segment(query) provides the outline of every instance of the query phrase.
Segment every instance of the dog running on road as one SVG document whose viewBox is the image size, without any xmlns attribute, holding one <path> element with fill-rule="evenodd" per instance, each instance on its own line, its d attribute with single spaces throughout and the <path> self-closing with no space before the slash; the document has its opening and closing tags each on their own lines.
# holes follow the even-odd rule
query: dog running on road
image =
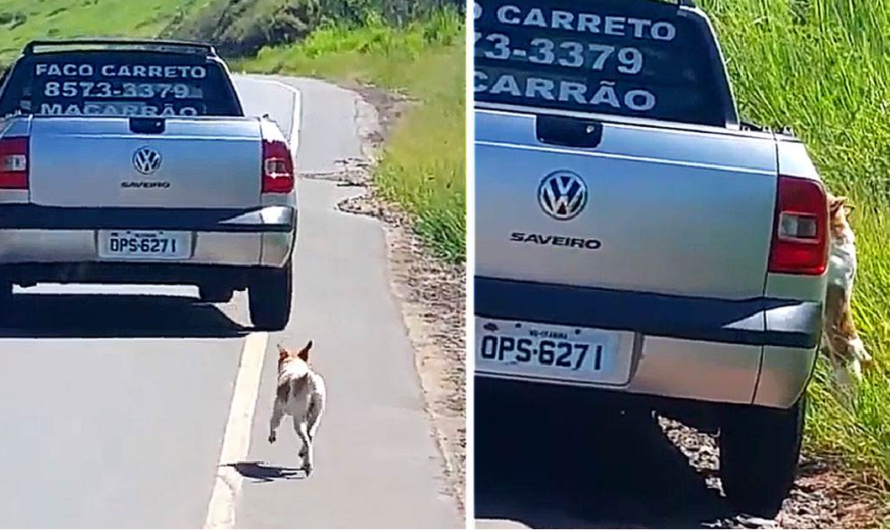
<svg viewBox="0 0 890 530">
<path fill-rule="evenodd" d="M 856 250 L 854 234 L 847 218 L 848 211 L 851 210 L 846 198 L 829 194 L 829 209 L 830 249 L 828 279 L 823 328 L 823 350 L 832 364 L 835 381 L 843 390 L 847 391 L 862 378 L 862 369 L 867 367 L 873 362 L 858 334 L 852 318 L 851 301 L 857 266 Z"/>
<path fill-rule="evenodd" d="M 309 354 L 313 344 L 311 340 L 303 349 L 296 353 L 280 345 L 278 346 L 279 354 L 277 388 L 270 425 L 269 443 L 276 443 L 276 431 L 285 415 L 292 416 L 294 430 L 303 443 L 299 455 L 303 463 L 302 468 L 308 477 L 313 471 L 313 444 L 325 403 L 326 393 L 324 379 L 310 368 L 309 361 Z"/>
</svg>

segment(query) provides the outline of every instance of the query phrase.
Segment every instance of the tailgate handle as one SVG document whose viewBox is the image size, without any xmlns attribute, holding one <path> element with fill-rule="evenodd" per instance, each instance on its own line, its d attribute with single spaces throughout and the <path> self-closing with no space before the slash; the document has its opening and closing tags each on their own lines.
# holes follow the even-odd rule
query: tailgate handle
<svg viewBox="0 0 890 530">
<path fill-rule="evenodd" d="M 139 134 L 162 134 L 165 130 L 165 120 L 162 118 L 131 118 L 129 123 L 131 132 Z"/>
<path fill-rule="evenodd" d="M 538 115 L 536 119 L 536 133 L 538 141 L 543 143 L 569 147 L 590 148 L 595 148 L 602 142 L 603 124 L 593 120 L 559 116 L 546 116 Z"/>
</svg>

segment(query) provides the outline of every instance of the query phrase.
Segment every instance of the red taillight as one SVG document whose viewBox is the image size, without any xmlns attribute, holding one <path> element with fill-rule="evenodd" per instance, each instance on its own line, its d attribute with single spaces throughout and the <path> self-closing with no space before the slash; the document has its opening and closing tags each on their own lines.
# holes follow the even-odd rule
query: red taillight
<svg viewBox="0 0 890 530">
<path fill-rule="evenodd" d="M 774 230 L 769 261 L 769 272 L 805 275 L 821 275 L 826 270 L 828 253 L 828 207 L 826 194 L 822 185 L 818 181 L 794 177 L 780 176 L 778 184 L 777 204 L 774 225 Z"/>
<path fill-rule="evenodd" d="M 280 140 L 270 141 L 266 139 L 263 143 L 263 172 L 262 193 L 290 193 L 294 188 L 294 166 L 290 151 L 286 143 Z"/>
<path fill-rule="evenodd" d="M 29 138 L 6 138 L 0 140 L 0 189 L 28 189 L 29 162 L 28 158 Z"/>
</svg>

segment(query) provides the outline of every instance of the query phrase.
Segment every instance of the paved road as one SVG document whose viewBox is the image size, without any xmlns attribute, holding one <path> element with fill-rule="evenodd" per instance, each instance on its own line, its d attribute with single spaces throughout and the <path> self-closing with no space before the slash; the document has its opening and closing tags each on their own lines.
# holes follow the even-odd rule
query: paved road
<svg viewBox="0 0 890 530">
<path fill-rule="evenodd" d="M 462 527 L 454 500 L 443 493 L 442 464 L 430 434 L 411 351 L 397 307 L 388 289 L 384 234 L 376 221 L 335 211 L 336 202 L 356 190 L 328 181 L 304 179 L 298 183 L 301 231 L 295 257 L 295 301 L 291 324 L 285 332 L 268 335 L 251 332 L 243 293 L 226 305 L 199 305 L 192 287 L 90 286 L 42 286 L 20 291 L 0 336 L 0 527 L 201 527 L 210 516 L 239 527 Z M 307 480 L 296 470 L 296 437 L 283 424 L 276 446 L 265 441 L 273 391 L 275 343 L 300 345 L 309 339 L 315 340 L 314 361 L 329 383 L 329 405 L 317 437 L 316 472 Z M 354 123 L 355 99 L 351 93 L 316 81 L 284 80 L 302 90 L 303 119 L 298 164 L 302 172 L 332 172 L 338 159 L 361 156 Z M 239 78 L 237 84 L 249 114 L 269 113 L 286 129 L 293 122 L 295 96 L 283 86 L 252 78 Z M 239 457 L 220 467 L 221 452 Z M 221 496 L 217 472 L 227 479 Z"/>
</svg>

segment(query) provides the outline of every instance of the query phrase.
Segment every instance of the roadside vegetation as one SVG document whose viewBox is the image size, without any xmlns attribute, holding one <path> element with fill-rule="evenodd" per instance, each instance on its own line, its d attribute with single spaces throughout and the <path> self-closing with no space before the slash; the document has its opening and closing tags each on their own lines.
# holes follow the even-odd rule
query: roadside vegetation
<svg viewBox="0 0 890 530">
<path fill-rule="evenodd" d="M 361 24 L 327 23 L 297 44 L 263 48 L 256 57 L 239 63 L 239 67 L 255 72 L 311 76 L 344 82 L 358 82 L 405 94 L 411 102 L 405 116 L 396 126 L 385 146 L 382 161 L 376 169 L 376 186 L 384 198 L 396 202 L 413 217 L 415 229 L 440 257 L 457 262 L 463 261 L 465 254 L 465 116 L 464 85 L 465 68 L 463 22 L 458 10 L 444 8 L 402 26 L 394 26 L 382 16 L 369 14 Z"/>
<path fill-rule="evenodd" d="M 890 113 L 890 62 L 887 57 L 890 22 L 890 1 L 854 2 L 843 0 L 701 0 L 701 6 L 712 18 L 718 31 L 743 116 L 759 124 L 775 127 L 790 125 L 803 140 L 832 192 L 849 196 L 856 207 L 851 219 L 857 238 L 859 271 L 854 298 L 854 317 L 865 342 L 877 363 L 860 388 L 856 408 L 847 411 L 833 396 L 827 363 L 820 360 L 816 381 L 811 385 L 806 446 L 809 451 L 841 458 L 854 473 L 890 500 L 890 479 Z"/>
<path fill-rule="evenodd" d="M 0 63 L 7 64 L 17 56 L 26 42 L 41 38 L 104 37 L 154 37 L 170 25 L 194 15 L 207 0 L 79 0 L 2 0 L 0 4 Z"/>
<path fill-rule="evenodd" d="M 458 8 L 464 4 L 461 0 L 203 0 L 201 9 L 190 16 L 175 20 L 164 30 L 163 35 L 193 38 L 213 42 L 225 56 L 251 56 L 264 47 L 298 42 L 314 31 L 335 24 L 354 28 L 364 25 L 369 17 L 378 18 L 395 27 L 402 27 L 410 22 L 429 18 L 444 7 Z"/>
</svg>

